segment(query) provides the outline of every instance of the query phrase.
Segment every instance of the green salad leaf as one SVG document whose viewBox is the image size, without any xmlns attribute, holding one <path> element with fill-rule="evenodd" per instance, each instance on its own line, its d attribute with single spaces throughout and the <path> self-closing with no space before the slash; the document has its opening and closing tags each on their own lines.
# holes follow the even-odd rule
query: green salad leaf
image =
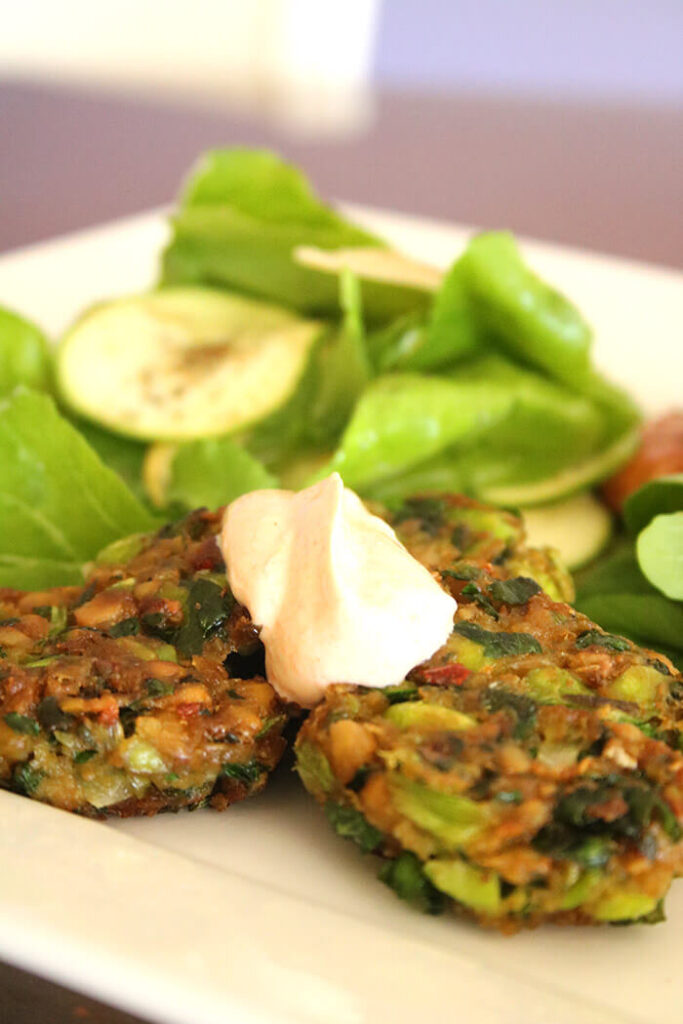
<svg viewBox="0 0 683 1024">
<path fill-rule="evenodd" d="M 19 384 L 39 390 L 50 390 L 52 385 L 51 361 L 47 341 L 41 330 L 35 325 L 19 315 L 0 306 L 0 396 L 8 395 Z"/>
<path fill-rule="evenodd" d="M 106 465 L 115 471 L 140 499 L 145 500 L 146 496 L 142 482 L 142 469 L 148 445 L 109 431 L 90 421 L 74 416 L 71 421 L 78 431 Z"/>
<path fill-rule="evenodd" d="M 305 246 L 325 250 L 383 247 L 383 241 L 351 223 L 319 200 L 302 172 L 268 151 L 237 148 L 207 152 L 192 173 L 172 221 L 173 237 L 162 258 L 162 284 L 203 283 L 236 289 L 318 315 L 338 314 L 338 277 L 297 260 L 296 251 Z M 426 301 L 420 288 L 370 281 L 363 288 L 366 314 L 370 320 L 384 321 Z"/>
<path fill-rule="evenodd" d="M 649 481 L 626 499 L 623 512 L 625 524 L 632 536 L 623 536 L 603 558 L 577 576 L 577 607 L 606 629 L 626 635 L 635 642 L 655 649 L 667 655 L 679 668 L 683 669 L 683 475 L 678 474 Z"/>
<path fill-rule="evenodd" d="M 0 403 L 0 585 L 32 589 L 82 581 L 82 566 L 107 544 L 127 534 L 153 529 L 157 523 L 115 473 L 103 465 L 98 456 L 72 426 L 60 416 L 50 397 L 19 388 L 11 398 Z"/>
<path fill-rule="evenodd" d="M 683 601 L 683 512 L 676 511 L 668 514 L 658 515 L 640 532 L 636 544 L 638 562 L 646 578 L 662 593 L 673 600 Z"/>
<path fill-rule="evenodd" d="M 631 533 L 636 534 L 650 523 L 656 516 L 679 512 L 683 512 L 683 474 L 671 474 L 647 482 L 624 500 L 623 516 L 626 527 Z"/>
<path fill-rule="evenodd" d="M 481 327 L 489 329 L 500 343 L 512 356 L 573 388 L 578 388 L 589 375 L 592 331 L 573 304 L 541 279 L 525 264 L 513 236 L 505 232 L 483 233 L 472 239 L 460 261 L 464 282 L 463 286 Z"/>
<path fill-rule="evenodd" d="M 277 480 L 264 466 L 230 436 L 207 438 L 170 447 L 168 464 L 163 472 L 166 479 L 161 485 L 165 504 L 182 506 L 188 510 L 203 506 L 213 509 L 232 501 L 241 495 L 253 490 L 277 486 Z"/>
<path fill-rule="evenodd" d="M 338 470 L 348 486 L 362 491 L 421 463 L 458 441 L 470 440 L 491 425 L 501 421 L 514 403 L 509 390 L 487 382 L 472 383 L 406 373 L 381 376 L 372 382 L 362 395 L 334 456 L 317 478 Z"/>
<path fill-rule="evenodd" d="M 447 375 L 387 374 L 379 377 L 364 391 L 328 468 L 339 471 L 349 485 L 383 500 L 396 499 L 424 489 L 461 490 L 485 497 L 490 488 L 544 479 L 590 454 L 604 430 L 602 413 L 590 399 L 518 366 L 498 354 L 461 363 Z"/>
</svg>

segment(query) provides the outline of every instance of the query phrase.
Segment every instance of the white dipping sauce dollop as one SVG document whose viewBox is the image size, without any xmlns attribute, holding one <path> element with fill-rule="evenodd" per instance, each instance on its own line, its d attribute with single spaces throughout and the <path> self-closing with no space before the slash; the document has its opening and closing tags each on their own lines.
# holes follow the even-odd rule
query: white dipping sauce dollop
<svg viewBox="0 0 683 1024">
<path fill-rule="evenodd" d="M 221 540 L 229 583 L 235 598 L 247 608 L 255 624 L 259 626 L 266 653 L 266 675 L 281 697 L 305 706 L 313 706 L 332 682 L 383 688 L 401 682 L 409 670 L 432 655 L 446 641 L 452 629 L 456 603 L 417 560 L 410 555 L 387 523 L 368 512 L 356 494 L 345 487 L 337 473 L 302 491 L 264 490 L 249 493 L 232 502 L 225 511 Z"/>
</svg>

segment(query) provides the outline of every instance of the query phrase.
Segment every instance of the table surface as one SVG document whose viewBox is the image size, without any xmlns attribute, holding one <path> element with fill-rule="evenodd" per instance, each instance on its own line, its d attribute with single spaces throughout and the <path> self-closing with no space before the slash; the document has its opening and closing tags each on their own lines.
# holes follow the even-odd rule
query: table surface
<svg viewBox="0 0 683 1024">
<path fill-rule="evenodd" d="M 304 166 L 323 195 L 491 228 L 503 227 L 542 239 L 679 267 L 683 266 L 683 111 L 677 109 L 576 104 L 505 97 L 388 94 L 378 97 L 375 117 L 365 130 L 350 138 L 315 140 L 287 136 L 267 123 L 235 113 L 168 105 L 12 81 L 0 82 L 0 252 L 168 202 L 197 153 L 214 145 L 270 145 Z M 136 1024 L 137 1019 L 7 965 L 0 965 L 0 1020 L 5 1024 L 76 1024 Z"/>
</svg>

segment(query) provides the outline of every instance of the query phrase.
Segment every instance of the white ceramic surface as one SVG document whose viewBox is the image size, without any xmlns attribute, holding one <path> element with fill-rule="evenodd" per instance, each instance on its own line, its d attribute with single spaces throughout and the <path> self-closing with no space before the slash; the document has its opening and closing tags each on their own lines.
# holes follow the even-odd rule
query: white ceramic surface
<svg viewBox="0 0 683 1024">
<path fill-rule="evenodd" d="M 285 763 L 263 796 L 220 815 L 209 811 L 102 825 L 0 792 L 0 957 L 166 1024 L 399 1024 L 420 1021 L 474 1024 L 679 1024 L 682 1014 L 683 883 L 676 884 L 668 901 L 668 922 L 655 928 L 547 929 L 506 939 L 448 918 L 425 918 L 403 905 L 374 879 L 372 861 L 335 838 Z M 524 248 L 538 269 L 574 297 L 596 328 L 596 361 L 635 393 L 650 413 L 679 403 L 683 378 L 683 280 L 677 273 L 529 242 Z M 103 297 L 141 288 L 153 280 L 156 255 L 166 233 L 160 216 L 150 214 L 0 257 L 0 301 L 26 313 L 56 333 L 84 307 Z M 353 211 L 415 256 L 447 265 L 467 235 L 463 229 L 376 211 Z"/>
</svg>

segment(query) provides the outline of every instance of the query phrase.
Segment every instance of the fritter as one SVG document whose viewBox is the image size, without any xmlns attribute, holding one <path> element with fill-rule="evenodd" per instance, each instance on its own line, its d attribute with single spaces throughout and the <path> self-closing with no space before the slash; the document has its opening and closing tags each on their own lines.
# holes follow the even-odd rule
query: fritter
<svg viewBox="0 0 683 1024">
<path fill-rule="evenodd" d="M 398 508 L 392 511 L 377 506 L 373 510 L 391 524 L 403 544 L 417 560 L 433 571 L 447 569 L 450 573 L 469 572 L 475 567 L 484 568 L 492 575 L 502 578 L 513 576 L 527 576 L 537 581 L 549 596 L 558 600 L 572 602 L 575 596 L 572 580 L 555 551 L 549 548 L 537 549 L 528 547 L 523 520 L 511 511 L 487 505 L 462 495 L 453 494 L 410 497 Z"/>
<path fill-rule="evenodd" d="M 0 592 L 0 783 L 35 798 L 89 816 L 150 814 L 208 803 L 218 809 L 261 790 L 285 748 L 282 732 L 288 713 L 262 675 L 262 653 L 258 635 L 245 610 L 236 604 L 227 585 L 224 564 L 215 538 L 221 517 L 201 510 L 153 535 L 128 538 L 105 549 L 91 568 L 84 588 L 66 587 L 38 593 Z"/>
<path fill-rule="evenodd" d="M 516 517 L 494 512 L 484 557 L 463 558 L 462 533 L 447 537 L 442 517 L 453 518 L 460 499 L 439 499 L 440 514 L 431 534 L 425 513 L 405 519 L 404 542 L 433 569 L 440 560 L 442 584 L 459 600 L 454 630 L 447 643 L 401 685 L 383 690 L 334 685 L 301 729 L 296 744 L 298 772 L 305 786 L 323 806 L 336 831 L 386 859 L 379 876 L 401 896 L 435 913 L 448 907 L 506 933 L 548 921 L 572 924 L 661 920 L 663 900 L 673 877 L 683 872 L 683 772 L 682 679 L 668 660 L 603 631 L 565 603 L 552 600 L 531 577 L 528 565 L 545 557 L 524 550 L 523 535 L 499 536 Z M 512 574 L 524 563 L 525 575 Z"/>
</svg>

